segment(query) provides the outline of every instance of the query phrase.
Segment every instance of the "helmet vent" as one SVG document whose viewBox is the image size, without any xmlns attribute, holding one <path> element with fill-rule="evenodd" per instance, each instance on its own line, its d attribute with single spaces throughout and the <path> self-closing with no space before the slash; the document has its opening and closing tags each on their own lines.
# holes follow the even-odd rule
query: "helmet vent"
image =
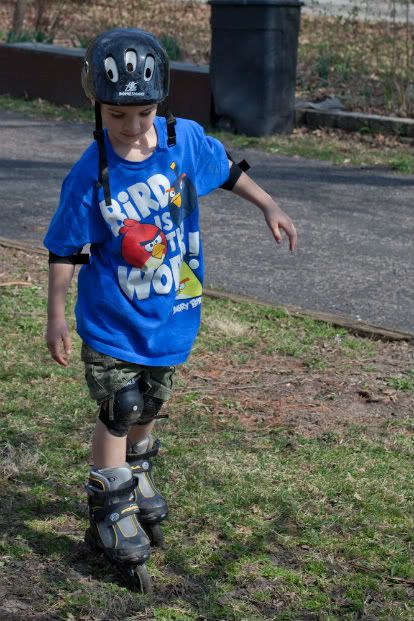
<svg viewBox="0 0 414 621">
<path fill-rule="evenodd" d="M 152 79 L 154 71 L 155 64 L 155 60 L 153 56 L 149 55 L 146 58 L 145 62 L 144 71 L 144 79 L 145 81 L 149 81 Z"/>
<path fill-rule="evenodd" d="M 89 69 L 89 65 L 88 61 L 85 61 L 84 66 L 85 73 L 88 73 Z"/>
<path fill-rule="evenodd" d="M 105 68 L 107 75 L 112 82 L 118 82 L 119 77 L 118 70 L 115 60 L 111 57 L 107 57 L 104 62 Z"/>
<path fill-rule="evenodd" d="M 134 72 L 136 68 L 137 62 L 137 55 L 135 51 L 133 50 L 127 50 L 125 56 L 125 62 L 126 68 L 128 72 Z"/>
</svg>

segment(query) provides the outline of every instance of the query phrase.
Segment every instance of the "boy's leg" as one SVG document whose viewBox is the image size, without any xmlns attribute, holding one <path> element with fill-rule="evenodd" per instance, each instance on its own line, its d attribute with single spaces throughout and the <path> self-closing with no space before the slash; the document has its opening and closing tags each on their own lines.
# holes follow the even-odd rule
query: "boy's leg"
<svg viewBox="0 0 414 621">
<path fill-rule="evenodd" d="M 131 446 L 137 443 L 149 436 L 154 426 L 155 422 L 153 421 L 149 423 L 142 425 L 135 425 L 130 428 L 128 434 L 128 442 Z"/>
<path fill-rule="evenodd" d="M 144 404 L 141 421 L 130 427 L 127 440 L 127 461 L 138 483 L 135 494 L 136 500 L 140 510 L 140 520 L 151 540 L 152 544 L 161 547 L 163 546 L 163 534 L 159 523 L 166 518 L 168 513 L 168 507 L 166 502 L 155 486 L 152 476 L 152 458 L 158 454 L 160 443 L 158 439 L 154 441 L 151 432 L 165 400 L 169 398 L 171 390 L 171 380 L 172 372 L 171 368 L 157 368 L 144 371 L 143 380 L 149 389 L 143 396 Z"/>
<path fill-rule="evenodd" d="M 98 469 L 120 467 L 125 465 L 127 448 L 127 438 L 130 432 L 134 434 L 133 441 L 137 437 L 138 441 L 149 434 L 148 424 L 153 422 L 151 416 L 144 420 L 144 425 L 138 424 L 144 412 L 144 396 L 140 389 L 140 376 L 136 375 L 128 379 L 129 369 L 117 369 L 112 366 L 106 370 L 105 368 L 99 377 L 101 384 L 105 382 L 106 386 L 113 389 L 111 396 L 100 402 L 100 409 L 93 436 L 92 447 L 94 466 Z M 121 378 L 126 383 L 117 390 Z M 95 369 L 93 380 L 98 375 Z"/>
<path fill-rule="evenodd" d="M 165 518 L 168 512 L 167 504 L 155 487 L 151 475 L 151 458 L 157 455 L 159 448 L 159 441 L 154 441 L 150 432 L 165 400 L 170 397 L 174 367 L 143 369 L 128 379 L 128 374 L 137 370 L 126 364 L 121 366 L 118 361 L 107 360 L 104 358 L 91 368 L 87 368 L 91 393 L 98 401 L 103 396 L 94 388 L 105 387 L 107 391 L 112 390 L 112 397 L 101 402 L 101 407 L 94 434 L 92 447 L 94 466 L 91 476 L 108 476 L 109 480 L 125 478 L 127 468 L 136 481 L 135 500 L 139 507 L 140 522 L 144 523 L 154 545 L 162 545 L 162 534 L 158 523 Z M 120 376 L 127 382 L 118 390 Z"/>
<path fill-rule="evenodd" d="M 147 431 L 151 424 L 146 426 L 146 432 L 139 440 L 137 435 L 128 436 L 127 447 L 127 462 L 131 469 L 131 471 L 137 482 L 137 486 L 135 492 L 135 498 L 140 510 L 140 521 L 150 538 L 153 545 L 163 547 L 163 534 L 159 525 L 167 516 L 168 512 L 168 507 L 166 502 L 155 486 L 152 474 L 152 458 L 158 454 L 160 443 L 158 439 L 154 441 L 153 436 Z"/>
<path fill-rule="evenodd" d="M 92 441 L 92 450 L 94 466 L 98 469 L 105 468 L 111 468 L 125 465 L 127 446 L 127 437 L 130 447 L 149 437 L 154 424 L 153 420 L 143 424 L 132 424 L 129 428 L 125 427 L 125 431 L 126 435 L 119 435 L 120 431 L 118 429 L 113 433 L 106 423 L 105 417 L 101 421 L 101 415 L 97 419 Z"/>
<path fill-rule="evenodd" d="M 92 442 L 92 449 L 94 465 L 90 471 L 87 487 L 90 523 L 85 538 L 86 542 L 93 547 L 102 548 L 110 560 L 125 568 L 143 564 L 148 559 L 150 552 L 150 541 L 138 520 L 139 512 L 135 497 L 136 481 L 130 467 L 126 462 L 126 451 L 127 435 L 114 435 L 99 417 L 96 424 Z"/>
<path fill-rule="evenodd" d="M 142 396 L 138 393 L 130 394 L 131 382 L 136 374 L 129 368 L 125 369 L 118 361 L 95 351 L 84 345 L 82 349 L 82 358 L 85 363 L 85 373 L 91 396 L 101 405 L 92 440 L 92 452 L 94 464 L 90 471 L 87 486 L 90 524 L 85 537 L 87 543 L 94 547 L 102 548 L 109 559 L 119 565 L 128 567 L 142 565 L 150 554 L 150 542 L 138 519 L 139 509 L 136 503 L 135 493 L 137 481 L 126 461 L 126 446 L 129 425 L 139 418 L 143 404 Z"/>
<path fill-rule="evenodd" d="M 95 469 L 120 467 L 125 465 L 126 453 L 126 445 L 127 437 L 123 436 L 119 437 L 112 434 L 101 420 L 97 418 L 96 424 L 92 440 L 92 451 L 93 461 Z"/>
<path fill-rule="evenodd" d="M 92 452 L 94 467 L 97 469 L 119 467 L 125 464 L 127 444 L 127 438 L 130 445 L 134 445 L 138 443 L 149 436 L 154 425 L 154 422 L 144 425 L 135 425 L 129 429 L 128 436 L 119 437 L 112 434 L 98 417 L 92 439 Z"/>
</svg>

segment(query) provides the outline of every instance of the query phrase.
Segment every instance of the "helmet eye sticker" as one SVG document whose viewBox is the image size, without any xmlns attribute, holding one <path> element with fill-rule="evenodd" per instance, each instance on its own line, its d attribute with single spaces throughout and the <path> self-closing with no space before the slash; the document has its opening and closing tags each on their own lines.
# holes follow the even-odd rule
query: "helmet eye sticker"
<svg viewBox="0 0 414 621">
<path fill-rule="evenodd" d="M 125 54 L 125 62 L 126 68 L 128 72 L 134 72 L 136 68 L 137 62 L 137 55 L 135 51 L 131 50 L 127 50 Z"/>
<path fill-rule="evenodd" d="M 111 57 L 107 57 L 104 62 L 106 72 L 110 80 L 115 83 L 118 82 L 119 77 L 118 70 L 115 60 Z"/>
<path fill-rule="evenodd" d="M 145 81 L 149 81 L 152 79 L 154 71 L 155 64 L 155 60 L 153 56 L 148 54 L 145 60 L 144 73 L 144 79 Z"/>
<path fill-rule="evenodd" d="M 85 73 L 88 73 L 89 71 L 89 62 L 87 61 L 84 62 L 84 67 Z"/>
</svg>

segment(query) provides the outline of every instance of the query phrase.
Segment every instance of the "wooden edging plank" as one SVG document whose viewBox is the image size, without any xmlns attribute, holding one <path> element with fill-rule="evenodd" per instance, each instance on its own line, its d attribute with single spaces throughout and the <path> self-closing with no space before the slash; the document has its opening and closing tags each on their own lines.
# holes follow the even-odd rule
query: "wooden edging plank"
<svg viewBox="0 0 414 621">
<path fill-rule="evenodd" d="M 405 332 L 397 330 L 392 330 L 361 321 L 357 321 L 347 317 L 333 314 L 310 310 L 303 309 L 290 305 L 265 302 L 241 295 L 218 291 L 213 289 L 205 288 L 203 292 L 206 296 L 218 299 L 229 300 L 239 303 L 248 303 L 263 307 L 270 307 L 279 308 L 286 311 L 290 316 L 305 318 L 310 318 L 316 321 L 321 321 L 338 327 L 342 327 L 346 329 L 350 332 L 359 336 L 371 338 L 374 340 L 395 341 L 407 341 L 414 342 L 414 333 Z"/>
<path fill-rule="evenodd" d="M 296 317 L 309 318 L 328 323 L 334 326 L 345 328 L 350 332 L 359 336 L 371 338 L 375 340 L 394 341 L 405 341 L 414 342 L 414 335 L 413 333 L 389 329 L 362 321 L 356 321 L 348 317 L 317 311 L 303 309 L 289 305 L 283 304 L 276 304 L 262 301 L 242 295 L 224 292 L 208 288 L 204 288 L 204 295 L 217 299 L 229 300 L 239 303 L 245 303 L 254 304 L 263 307 L 272 307 L 284 309 L 290 315 Z M 0 246 L 23 251 L 30 252 L 47 256 L 49 252 L 44 248 L 37 246 L 31 242 L 26 242 L 19 240 L 13 240 L 0 237 Z"/>
<path fill-rule="evenodd" d="M 7 239 L 0 236 L 0 246 L 6 247 L 14 249 L 26 251 L 30 253 L 40 254 L 47 256 L 48 252 L 46 248 L 41 247 L 37 246 L 32 242 L 27 242 L 20 240 Z"/>
</svg>

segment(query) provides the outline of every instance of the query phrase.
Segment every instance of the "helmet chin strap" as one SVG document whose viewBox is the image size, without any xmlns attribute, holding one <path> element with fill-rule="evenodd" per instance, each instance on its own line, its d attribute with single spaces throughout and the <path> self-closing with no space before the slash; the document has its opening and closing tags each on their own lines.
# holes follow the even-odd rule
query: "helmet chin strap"
<svg viewBox="0 0 414 621">
<path fill-rule="evenodd" d="M 175 128 L 176 120 L 172 113 L 171 113 L 168 109 L 166 113 L 167 131 L 167 143 L 168 147 L 171 147 L 176 145 L 176 135 Z"/>
<path fill-rule="evenodd" d="M 103 187 L 105 202 L 106 206 L 111 206 L 112 203 L 110 190 L 108 165 L 107 156 L 105 145 L 105 140 L 102 119 L 100 103 L 95 100 L 95 130 L 93 133 L 94 137 L 97 142 L 99 157 L 98 182 L 97 187 Z"/>
</svg>

